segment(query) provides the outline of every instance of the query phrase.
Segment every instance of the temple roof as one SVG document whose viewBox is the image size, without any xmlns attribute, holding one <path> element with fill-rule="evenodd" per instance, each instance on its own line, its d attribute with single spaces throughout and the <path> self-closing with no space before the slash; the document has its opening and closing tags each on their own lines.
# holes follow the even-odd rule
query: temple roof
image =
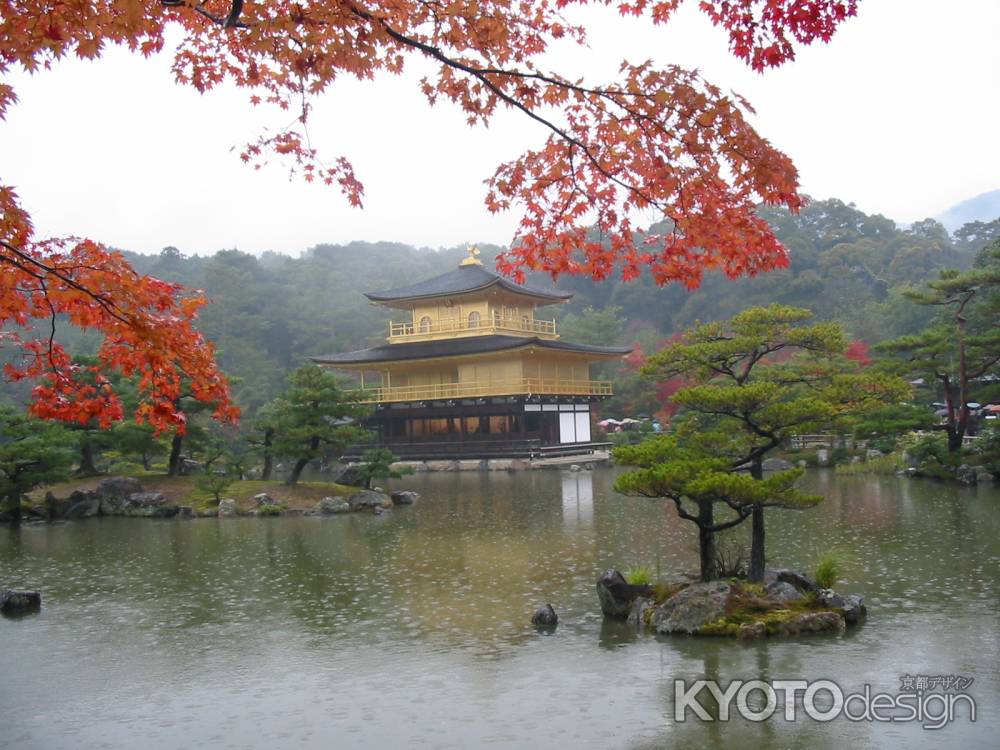
<svg viewBox="0 0 1000 750">
<path fill-rule="evenodd" d="M 592 355 L 596 357 L 624 355 L 630 353 L 631 348 L 593 346 L 532 337 L 495 335 L 391 344 L 356 351 L 311 358 L 314 363 L 334 366 L 345 365 L 383 364 L 387 362 L 437 358 L 491 353 L 527 347 Z"/>
<path fill-rule="evenodd" d="M 573 293 L 525 285 L 519 285 L 485 268 L 477 263 L 462 265 L 458 268 L 427 280 L 399 288 L 378 292 L 366 292 L 365 296 L 373 302 L 389 303 L 445 296 L 452 296 L 482 290 L 494 285 L 513 293 L 535 297 L 551 303 L 565 301 L 572 297 Z"/>
</svg>

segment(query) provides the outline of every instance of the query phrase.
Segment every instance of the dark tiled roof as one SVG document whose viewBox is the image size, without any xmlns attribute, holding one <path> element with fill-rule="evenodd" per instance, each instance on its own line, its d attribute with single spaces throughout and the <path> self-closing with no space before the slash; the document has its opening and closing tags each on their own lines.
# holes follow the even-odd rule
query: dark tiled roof
<svg viewBox="0 0 1000 750">
<path fill-rule="evenodd" d="M 407 343 L 387 344 L 369 349 L 311 358 L 313 362 L 320 364 L 339 365 L 377 364 L 387 362 L 469 355 L 496 352 L 530 346 L 539 348 L 607 356 L 621 356 L 630 352 L 630 348 L 592 346 L 530 337 L 490 335 L 474 337 Z"/>
<path fill-rule="evenodd" d="M 407 286 L 380 292 L 368 292 L 364 295 L 373 302 L 390 302 L 403 300 L 455 295 L 483 289 L 495 285 L 512 292 L 529 295 L 553 301 L 561 301 L 573 297 L 572 293 L 517 284 L 490 271 L 479 265 L 468 265 L 430 279 Z"/>
</svg>

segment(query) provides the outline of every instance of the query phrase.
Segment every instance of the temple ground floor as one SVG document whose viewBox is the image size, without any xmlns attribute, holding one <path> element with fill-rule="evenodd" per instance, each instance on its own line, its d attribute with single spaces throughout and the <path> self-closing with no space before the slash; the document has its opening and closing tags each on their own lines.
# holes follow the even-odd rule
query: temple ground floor
<svg viewBox="0 0 1000 750">
<path fill-rule="evenodd" d="M 509 396 L 501 397 L 379 404 L 366 422 L 366 427 L 376 434 L 374 443 L 352 446 L 344 456 L 348 459 L 356 458 L 371 447 L 386 447 L 401 459 L 536 458 L 546 456 L 581 455 L 607 449 L 608 443 L 593 441 L 594 397 L 578 396 Z"/>
</svg>

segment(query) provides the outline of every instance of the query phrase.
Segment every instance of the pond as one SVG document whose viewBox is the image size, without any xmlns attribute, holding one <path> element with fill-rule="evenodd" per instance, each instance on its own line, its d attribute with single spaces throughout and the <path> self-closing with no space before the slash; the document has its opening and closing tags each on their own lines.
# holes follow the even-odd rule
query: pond
<svg viewBox="0 0 1000 750">
<path fill-rule="evenodd" d="M 1000 490 L 959 488 L 927 481 L 811 473 L 804 482 L 828 498 L 815 510 L 768 512 L 768 551 L 773 564 L 811 569 L 824 553 L 835 549 L 845 562 L 842 591 L 866 594 L 869 622 L 845 635 L 753 642 L 637 634 L 626 624 L 602 620 L 594 589 L 596 576 L 609 567 L 645 566 L 667 573 L 696 566 L 694 529 L 665 502 L 621 497 L 611 491 L 614 469 L 589 472 L 421 474 L 396 482 L 424 495 L 418 503 L 386 514 L 291 518 L 166 521 L 108 518 L 0 530 L 0 585 L 39 588 L 45 597 L 41 614 L 0 621 L 0 703 L 4 708 L 0 747 L 43 748 L 307 747 L 430 748 L 569 746 L 604 748 L 724 747 L 995 747 L 1000 726 Z M 964 713 L 940 730 L 923 729 L 916 723 L 786 720 L 778 713 L 768 721 L 676 721 L 674 679 L 831 679 L 848 691 L 898 692 L 902 675 L 957 675 L 975 678 L 968 691 L 977 704 L 975 724 Z M 553 635 L 538 633 L 528 623 L 535 606 L 551 601 L 561 620 Z"/>
</svg>

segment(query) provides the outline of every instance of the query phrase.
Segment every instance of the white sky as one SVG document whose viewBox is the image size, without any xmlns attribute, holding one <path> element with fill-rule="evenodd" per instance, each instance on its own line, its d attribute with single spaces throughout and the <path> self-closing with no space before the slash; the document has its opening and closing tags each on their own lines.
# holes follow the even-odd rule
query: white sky
<svg viewBox="0 0 1000 750">
<path fill-rule="evenodd" d="M 0 125 L 0 179 L 15 186 L 41 235 L 78 234 L 134 251 L 154 252 L 173 244 L 186 253 L 210 253 L 223 248 L 296 254 L 315 244 L 387 240 L 437 247 L 474 241 L 507 244 L 518 221 L 514 213 L 492 217 L 483 206 L 484 181 L 498 164 L 541 142 L 546 133 L 514 112 L 501 116 L 489 131 L 467 127 L 459 110 L 447 104 L 429 108 L 416 87 L 420 65 L 404 76 L 364 84 L 346 79 L 321 98 L 311 129 L 315 144 L 328 156 L 348 155 L 366 187 L 365 210 L 351 209 L 336 189 L 291 182 L 279 163 L 257 173 L 240 162 L 237 150 L 267 123 L 268 112 L 248 106 L 245 93 L 223 89 L 203 96 L 173 83 L 167 55 L 147 62 L 114 48 L 96 62 L 65 61 L 41 75 L 10 77 L 20 99 Z M 711 82 L 745 95 L 757 109 L 756 128 L 796 161 L 804 191 L 817 198 L 836 197 L 905 223 L 937 213 L 964 199 L 1000 187 L 1000 2 L 993 0 L 860 0 L 859 16 L 846 22 L 830 44 L 801 49 L 796 62 L 758 76 L 728 54 L 725 36 L 688 2 L 670 25 L 659 29 L 623 19 L 604 9 L 583 11 L 591 23 L 590 50 L 559 49 L 548 66 L 598 82 L 612 79 L 622 58 L 698 67 Z"/>
</svg>

